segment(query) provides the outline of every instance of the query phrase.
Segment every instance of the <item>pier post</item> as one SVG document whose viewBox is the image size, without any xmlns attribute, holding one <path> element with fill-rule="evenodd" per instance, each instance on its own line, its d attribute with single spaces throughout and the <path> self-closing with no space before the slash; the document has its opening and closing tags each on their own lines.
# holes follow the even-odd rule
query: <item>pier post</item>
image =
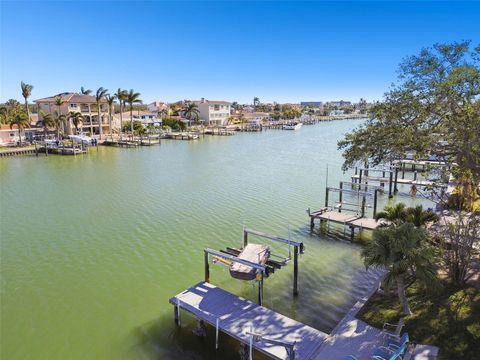
<svg viewBox="0 0 480 360">
<path fill-rule="evenodd" d="M 398 179 L 398 173 L 399 169 L 396 167 L 395 168 L 394 188 L 394 193 L 395 195 L 398 191 L 397 183 Z"/>
<path fill-rule="evenodd" d="M 258 303 L 261 307 L 263 304 L 263 281 L 264 281 L 263 277 L 263 273 L 264 272 L 260 273 L 260 279 L 258 282 Z"/>
<path fill-rule="evenodd" d="M 247 246 L 248 242 L 248 233 L 244 227 L 243 233 L 244 247 L 245 248 Z"/>
<path fill-rule="evenodd" d="M 328 201 L 329 189 L 330 188 L 326 187 L 325 203 L 325 207 L 328 207 Z"/>
<path fill-rule="evenodd" d="M 414 176 L 413 180 L 416 181 L 417 179 L 417 171 L 414 171 Z"/>
<path fill-rule="evenodd" d="M 402 163 L 402 179 L 404 179 L 405 173 L 405 163 Z"/>
<path fill-rule="evenodd" d="M 298 296 L 298 254 L 299 250 L 297 246 L 294 246 L 294 276 L 293 293 L 294 297 Z"/>
<path fill-rule="evenodd" d="M 375 217 L 377 210 L 377 203 L 378 189 L 375 189 L 374 192 L 374 199 L 373 216 L 375 219 Z M 391 180 L 390 182 L 390 193 L 391 191 Z M 392 175 L 391 172 L 390 175 Z"/>
<path fill-rule="evenodd" d="M 363 196 L 362 197 L 361 213 L 362 218 L 363 217 L 365 216 L 365 211 L 366 199 L 365 195 Z"/>
<path fill-rule="evenodd" d="M 341 212 L 343 196 L 343 190 L 342 192 L 343 187 L 343 183 L 341 180 L 339 186 L 340 190 L 339 195 L 339 200 L 340 204 L 338 212 L 342 213 Z"/>
<path fill-rule="evenodd" d="M 209 256 L 208 252 L 204 251 L 204 266 L 205 278 L 205 282 L 209 282 L 210 273 L 209 270 Z"/>
<path fill-rule="evenodd" d="M 37 144 L 35 140 L 35 149 L 36 157 L 38 157 L 38 153 Z"/>
<path fill-rule="evenodd" d="M 392 192 L 392 184 L 393 186 L 392 182 L 393 174 L 390 170 L 389 179 L 389 198 L 392 198 L 393 197 Z M 395 180 L 396 182 L 396 178 L 395 176 Z"/>
<path fill-rule="evenodd" d="M 358 179 L 359 185 L 362 181 L 362 179 L 363 169 L 360 169 L 359 173 L 359 177 Z"/>
</svg>

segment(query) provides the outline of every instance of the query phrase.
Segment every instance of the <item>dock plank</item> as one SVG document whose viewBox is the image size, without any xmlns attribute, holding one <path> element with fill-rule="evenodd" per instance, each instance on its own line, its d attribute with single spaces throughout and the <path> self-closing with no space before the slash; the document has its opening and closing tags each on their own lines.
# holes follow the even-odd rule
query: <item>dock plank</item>
<svg viewBox="0 0 480 360">
<path fill-rule="evenodd" d="M 251 337 L 244 333 L 250 331 L 274 340 L 290 343 L 295 342 L 295 360 L 310 359 L 314 353 L 321 345 L 327 336 L 327 334 L 259 305 L 230 293 L 209 283 L 201 282 L 170 299 L 170 303 L 176 305 L 197 317 L 215 326 L 217 318 L 219 319 L 219 330 L 248 345 Z M 274 345 L 261 341 L 253 343 L 254 348 L 274 359 L 287 359 L 287 354 L 284 346 Z"/>
</svg>

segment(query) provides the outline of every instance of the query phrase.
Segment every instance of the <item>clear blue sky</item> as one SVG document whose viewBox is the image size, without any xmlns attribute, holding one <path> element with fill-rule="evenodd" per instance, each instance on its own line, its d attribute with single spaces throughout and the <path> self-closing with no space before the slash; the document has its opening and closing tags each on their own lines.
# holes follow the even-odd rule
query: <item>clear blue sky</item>
<svg viewBox="0 0 480 360">
<path fill-rule="evenodd" d="M 480 4 L 473 2 L 300 2 L 199 2 L 112 2 L 108 1 L 82 2 L 69 1 L 55 2 L 6 2 L 1 0 L 1 73 L 0 102 L 10 98 L 21 99 L 19 83 L 23 80 L 34 85 L 32 100 L 66 91 L 78 91 L 82 85 L 92 90 L 102 86 L 112 90 L 122 87 L 140 92 L 144 101 L 208 98 L 250 103 L 255 95 L 262 101 L 293 102 L 312 100 L 338 100 L 379 99 L 396 77 L 397 66 L 402 58 L 434 43 L 470 39 L 477 45 L 480 41 Z"/>
</svg>

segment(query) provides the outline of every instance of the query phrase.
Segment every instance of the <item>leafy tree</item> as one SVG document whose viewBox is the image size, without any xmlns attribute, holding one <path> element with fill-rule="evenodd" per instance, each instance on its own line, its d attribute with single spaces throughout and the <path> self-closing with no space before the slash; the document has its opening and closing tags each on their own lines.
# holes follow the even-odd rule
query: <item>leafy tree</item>
<svg viewBox="0 0 480 360">
<path fill-rule="evenodd" d="M 21 137 L 22 128 L 23 129 L 27 127 L 30 127 L 30 121 L 27 114 L 25 112 L 21 111 L 10 117 L 9 121 L 10 129 L 12 129 L 15 125 L 18 129 L 19 143 L 20 146 L 22 142 Z"/>
<path fill-rule="evenodd" d="M 133 105 L 136 103 L 141 103 L 140 97 L 140 93 L 134 92 L 133 88 L 126 95 L 126 103 L 128 103 L 130 107 L 130 123 L 131 127 L 130 128 L 132 135 L 132 141 L 133 139 L 134 132 L 133 115 Z"/>
<path fill-rule="evenodd" d="M 59 111 L 55 111 L 53 117 L 54 126 L 56 130 L 57 138 L 59 141 L 60 137 L 60 132 L 63 131 L 66 120 L 66 116 Z"/>
<path fill-rule="evenodd" d="M 0 109 L 0 124 L 3 124 L 8 122 L 8 108 L 5 106 L 1 106 Z"/>
<path fill-rule="evenodd" d="M 253 104 L 255 111 L 257 107 L 260 103 L 260 99 L 258 97 L 254 97 L 253 100 Z"/>
<path fill-rule="evenodd" d="M 181 111 L 181 107 L 177 104 L 171 104 L 170 106 L 170 110 L 171 110 L 169 115 L 175 116 L 179 116 L 179 112 Z"/>
<path fill-rule="evenodd" d="M 138 120 L 134 120 L 133 123 L 133 132 L 136 134 L 143 134 L 145 129 L 145 128 L 142 122 Z M 130 130 L 131 132 L 131 124 L 125 124 L 123 129 L 125 132 Z"/>
<path fill-rule="evenodd" d="M 28 104 L 28 98 L 29 98 L 31 94 L 33 89 L 33 85 L 28 84 L 21 81 L 21 85 L 22 95 L 24 97 L 25 101 L 25 110 L 28 117 L 29 120 L 30 118 L 30 112 Z"/>
<path fill-rule="evenodd" d="M 47 132 L 48 128 L 53 127 L 55 127 L 55 121 L 52 114 L 50 113 L 45 113 L 42 111 L 39 113 L 41 114 L 43 130 L 44 134 L 44 138 L 45 140 L 47 136 Z"/>
<path fill-rule="evenodd" d="M 70 121 L 72 121 L 73 125 L 74 126 L 77 133 L 78 133 L 78 128 L 80 124 L 82 124 L 84 119 L 82 114 L 79 112 L 70 112 L 67 116 L 67 120 Z"/>
<path fill-rule="evenodd" d="M 480 93 L 480 46 L 472 50 L 468 41 L 449 44 L 437 44 L 430 48 L 423 49 L 419 55 L 407 57 L 400 65 L 399 81 L 391 90 L 386 93 L 383 101 L 375 104 L 371 110 L 373 117 L 363 125 L 347 135 L 337 144 L 343 151 L 345 161 L 343 167 L 347 168 L 352 166 L 358 161 L 368 160 L 375 165 L 384 162 L 389 162 L 402 157 L 409 151 L 414 151 L 417 158 L 432 155 L 457 165 L 470 181 L 477 183 L 480 178 L 480 103 L 478 97 Z"/>
<path fill-rule="evenodd" d="M 98 116 L 99 132 L 99 138 L 101 141 L 103 132 L 103 127 L 102 125 L 103 123 L 101 115 L 101 104 L 105 97 L 108 93 L 108 89 L 106 89 L 102 87 L 100 87 L 96 92 L 95 96 L 97 109 Z"/>
<path fill-rule="evenodd" d="M 198 122 L 200 114 L 198 107 L 195 103 L 191 102 L 187 102 L 189 103 L 186 103 L 184 108 L 183 110 L 186 118 L 193 120 L 196 122 Z"/>
<path fill-rule="evenodd" d="M 106 100 L 108 105 L 109 123 L 109 133 L 111 138 L 113 139 L 112 126 L 112 115 L 114 110 L 114 104 L 116 97 L 117 96 L 113 95 L 107 94 L 105 97 Z"/>
<path fill-rule="evenodd" d="M 93 91 L 89 89 L 85 89 L 82 85 L 81 90 L 81 94 L 86 95 L 90 95 L 92 92 Z"/>
<path fill-rule="evenodd" d="M 120 124 L 120 129 L 123 129 L 123 115 L 124 107 L 125 105 L 128 92 L 119 88 L 118 87 L 117 93 L 116 91 L 115 95 L 119 101 Z M 122 131 L 120 135 L 121 137 L 122 135 Z"/>
<path fill-rule="evenodd" d="M 174 130 L 178 130 L 182 131 L 186 129 L 186 127 L 185 123 L 179 120 L 174 118 L 166 117 L 167 118 L 163 118 L 162 121 L 163 126 L 167 126 Z"/>
<path fill-rule="evenodd" d="M 376 214 L 375 219 L 378 220 L 383 219 L 388 221 L 390 225 L 385 225 L 388 226 L 392 225 L 394 226 L 398 226 L 404 223 L 411 223 L 418 227 L 424 226 L 430 222 L 435 222 L 439 220 L 438 215 L 434 213 L 431 209 L 424 210 L 422 205 L 419 205 L 413 208 L 409 207 L 407 208 L 404 203 L 398 203 L 392 206 L 386 206 L 383 211 Z"/>
<path fill-rule="evenodd" d="M 384 285 L 387 290 L 395 284 L 397 289 L 397 294 L 404 313 L 410 316 L 411 312 L 406 295 L 406 283 L 408 276 L 413 276 L 420 281 L 428 286 L 432 286 L 436 284 L 437 277 L 434 265 L 435 249 L 426 242 L 426 231 L 422 228 L 417 228 L 411 223 L 405 223 L 395 227 L 385 227 L 374 230 L 372 241 L 363 250 L 361 255 L 367 268 L 372 267 L 376 267 L 385 268 L 388 272 L 384 279 Z"/>
</svg>

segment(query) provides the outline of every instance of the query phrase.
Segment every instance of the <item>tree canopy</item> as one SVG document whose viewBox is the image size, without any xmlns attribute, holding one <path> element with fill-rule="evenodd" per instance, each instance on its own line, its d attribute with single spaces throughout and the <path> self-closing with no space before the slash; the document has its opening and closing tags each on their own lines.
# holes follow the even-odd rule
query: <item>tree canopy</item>
<svg viewBox="0 0 480 360">
<path fill-rule="evenodd" d="M 469 41 L 447 44 L 436 44 L 430 48 L 425 48 L 417 55 L 407 57 L 399 66 L 399 81 L 384 96 L 383 101 L 375 104 L 371 110 L 372 117 L 361 126 L 348 134 L 338 144 L 345 158 L 344 169 L 354 166 L 357 161 L 368 161 L 374 165 L 404 157 L 406 153 L 413 152 L 417 158 L 433 156 L 458 165 L 458 168 L 476 181 L 480 178 L 480 45 L 472 49 Z"/>
</svg>

